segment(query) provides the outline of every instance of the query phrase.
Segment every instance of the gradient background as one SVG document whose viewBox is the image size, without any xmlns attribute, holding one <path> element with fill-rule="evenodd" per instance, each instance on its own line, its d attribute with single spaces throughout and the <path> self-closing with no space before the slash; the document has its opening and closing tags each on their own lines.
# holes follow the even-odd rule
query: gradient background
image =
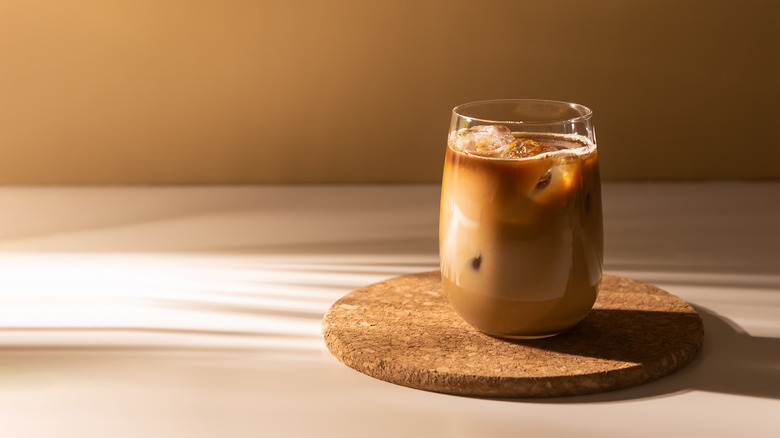
<svg viewBox="0 0 780 438">
<path fill-rule="evenodd" d="M 780 2 L 773 0 L 721 1 L 666 0 L 618 1 L 429 1 L 115 0 L 3 0 L 0 11 L 0 184 L 391 183 L 440 182 L 446 133 L 452 106 L 469 101 L 497 98 L 545 98 L 583 103 L 594 110 L 604 180 L 780 179 Z"/>
</svg>

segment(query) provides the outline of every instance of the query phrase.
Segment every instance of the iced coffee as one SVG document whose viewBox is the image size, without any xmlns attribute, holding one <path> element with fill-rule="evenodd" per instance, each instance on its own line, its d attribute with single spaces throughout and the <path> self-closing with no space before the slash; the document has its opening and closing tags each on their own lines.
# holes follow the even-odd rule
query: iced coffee
<svg viewBox="0 0 780 438">
<path fill-rule="evenodd" d="M 574 133 L 543 132 L 552 129 L 529 131 L 521 124 L 481 124 L 460 128 L 455 124 L 449 135 L 443 177 L 440 220 L 440 253 L 443 287 L 449 301 L 458 314 L 478 330 L 494 336 L 510 338 L 534 338 L 554 335 L 574 325 L 585 317 L 595 301 L 601 276 L 603 242 L 600 183 L 596 145 L 593 136 Z"/>
</svg>

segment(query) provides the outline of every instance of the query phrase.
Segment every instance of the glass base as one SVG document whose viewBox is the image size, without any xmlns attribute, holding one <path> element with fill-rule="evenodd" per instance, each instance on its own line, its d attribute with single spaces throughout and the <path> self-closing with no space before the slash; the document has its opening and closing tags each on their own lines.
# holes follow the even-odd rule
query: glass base
<svg viewBox="0 0 780 438">
<path fill-rule="evenodd" d="M 527 340 L 540 339 L 552 337 L 557 335 L 562 332 L 555 332 L 555 333 L 539 335 L 527 335 L 529 336 L 521 335 L 502 335 L 488 334 L 491 336 L 496 338 L 512 340 Z"/>
</svg>

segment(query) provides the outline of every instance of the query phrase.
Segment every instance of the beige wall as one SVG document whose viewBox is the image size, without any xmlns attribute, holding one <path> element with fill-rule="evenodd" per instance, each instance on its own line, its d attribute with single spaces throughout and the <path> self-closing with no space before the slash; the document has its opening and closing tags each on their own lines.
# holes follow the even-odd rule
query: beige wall
<svg viewBox="0 0 780 438">
<path fill-rule="evenodd" d="M 458 103 L 489 98 L 528 97 L 575 101 L 593 107 L 605 179 L 780 178 L 780 2 L 776 0 L 721 1 L 614 0 L 528 1 L 452 1 L 90 0 L 3 0 L 0 4 L 0 184 L 93 184 L 299 182 L 438 182 L 450 109 Z"/>
</svg>

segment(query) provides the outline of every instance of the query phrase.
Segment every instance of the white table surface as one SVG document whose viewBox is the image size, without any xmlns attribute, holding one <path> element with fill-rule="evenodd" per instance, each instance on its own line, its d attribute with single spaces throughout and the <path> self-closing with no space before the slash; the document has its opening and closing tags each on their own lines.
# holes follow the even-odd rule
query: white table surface
<svg viewBox="0 0 780 438">
<path fill-rule="evenodd" d="M 408 186 L 96 188 L 0 188 L 0 407 L 0 437 L 453 437 L 524 436 L 541 437 L 780 436 L 780 183 L 719 183 L 605 184 L 606 272 L 652 283 L 694 304 L 704 320 L 706 335 L 701 355 L 681 372 L 638 387 L 589 396 L 536 400 L 488 400 L 417 391 L 370 378 L 342 365 L 325 350 L 319 322 L 332 302 L 355 288 L 394 276 L 437 268 L 438 186 Z"/>
</svg>

